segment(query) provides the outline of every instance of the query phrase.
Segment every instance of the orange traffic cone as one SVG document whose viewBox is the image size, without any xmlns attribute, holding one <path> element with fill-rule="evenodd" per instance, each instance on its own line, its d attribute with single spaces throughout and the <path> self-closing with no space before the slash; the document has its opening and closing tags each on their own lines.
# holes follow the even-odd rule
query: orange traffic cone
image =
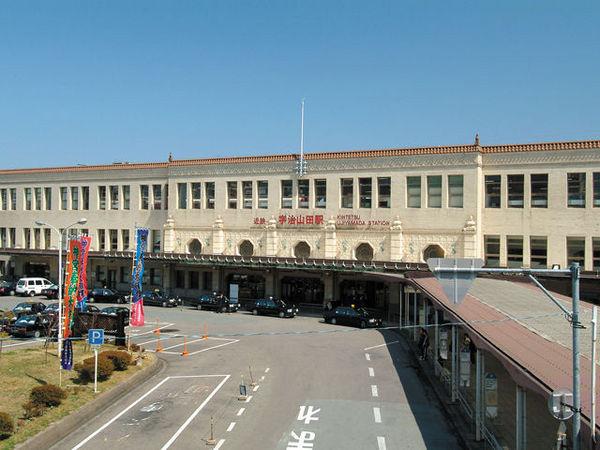
<svg viewBox="0 0 600 450">
<path fill-rule="evenodd" d="M 186 336 L 184 336 L 184 340 L 183 351 L 181 354 L 181 356 L 188 356 L 189 354 L 187 350 L 187 345 Z"/>
<path fill-rule="evenodd" d="M 155 351 L 156 353 L 161 352 L 163 351 L 160 335 L 160 329 L 157 328 L 156 332 L 157 338 L 156 348 Z"/>
<path fill-rule="evenodd" d="M 204 327 L 204 334 L 202 338 L 203 339 L 208 339 L 207 326 L 205 322 Z"/>
</svg>

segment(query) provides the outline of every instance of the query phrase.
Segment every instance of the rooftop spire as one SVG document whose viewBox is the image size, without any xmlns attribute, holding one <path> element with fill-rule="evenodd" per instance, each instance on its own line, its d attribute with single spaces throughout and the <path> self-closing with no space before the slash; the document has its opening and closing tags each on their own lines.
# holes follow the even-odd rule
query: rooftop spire
<svg viewBox="0 0 600 450">
<path fill-rule="evenodd" d="M 477 134 L 476 132 L 474 145 L 476 146 L 480 146 L 480 141 L 478 132 Z"/>
</svg>

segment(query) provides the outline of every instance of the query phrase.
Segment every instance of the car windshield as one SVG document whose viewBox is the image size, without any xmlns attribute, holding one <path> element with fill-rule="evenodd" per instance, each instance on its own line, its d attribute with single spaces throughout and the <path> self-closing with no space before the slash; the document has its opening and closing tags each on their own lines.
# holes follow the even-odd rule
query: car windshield
<svg viewBox="0 0 600 450">
<path fill-rule="evenodd" d="M 23 316 L 17 320 L 16 323 L 16 324 L 23 325 L 31 325 L 35 324 L 36 320 L 36 316 Z"/>
<path fill-rule="evenodd" d="M 46 307 L 46 310 L 58 310 L 58 303 L 54 303 L 49 305 Z"/>
<path fill-rule="evenodd" d="M 19 280 L 17 284 L 19 285 L 17 286 L 22 286 L 26 283 L 25 282 L 24 280 Z"/>
<path fill-rule="evenodd" d="M 10 283 L 6 281 L 0 281 L 0 287 L 6 287 L 10 286 Z"/>
<path fill-rule="evenodd" d="M 17 311 L 24 310 L 30 308 L 30 304 L 26 303 L 19 303 L 21 304 L 17 304 L 13 309 Z"/>
<path fill-rule="evenodd" d="M 365 316 L 369 316 L 369 313 L 363 308 L 357 308 L 356 311 L 357 312 L 361 315 Z"/>
</svg>

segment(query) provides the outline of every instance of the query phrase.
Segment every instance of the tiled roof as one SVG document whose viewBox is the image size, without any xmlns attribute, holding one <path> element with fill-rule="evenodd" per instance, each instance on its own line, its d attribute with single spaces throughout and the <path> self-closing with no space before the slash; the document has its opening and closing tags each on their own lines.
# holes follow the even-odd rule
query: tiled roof
<svg viewBox="0 0 600 450">
<path fill-rule="evenodd" d="M 484 154 L 517 152 L 562 151 L 588 149 L 600 149 L 600 140 L 555 142 L 520 144 L 512 144 L 489 146 L 465 145 L 411 148 L 397 148 L 307 153 L 305 157 L 308 160 L 313 160 L 353 158 L 363 158 L 444 154 L 455 154 L 477 152 Z M 193 165 L 244 164 L 293 161 L 297 160 L 298 154 L 279 154 L 277 155 L 229 157 L 176 160 L 164 162 L 138 163 L 119 163 L 103 165 L 87 165 L 41 168 L 11 169 L 0 170 L 0 174 L 19 174 L 77 172 L 115 170 L 132 170 L 155 169 Z"/>
</svg>

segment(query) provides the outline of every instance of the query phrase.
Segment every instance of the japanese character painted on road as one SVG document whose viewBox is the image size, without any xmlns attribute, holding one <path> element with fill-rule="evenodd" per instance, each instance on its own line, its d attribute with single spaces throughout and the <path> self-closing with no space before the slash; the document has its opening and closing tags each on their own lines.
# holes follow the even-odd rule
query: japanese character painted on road
<svg viewBox="0 0 600 450">
<path fill-rule="evenodd" d="M 286 450 L 308 450 L 312 449 L 314 444 L 312 442 L 315 438 L 315 433 L 308 431 L 301 431 L 299 435 L 292 431 L 291 435 L 296 441 L 288 441 L 287 448 Z"/>
</svg>

